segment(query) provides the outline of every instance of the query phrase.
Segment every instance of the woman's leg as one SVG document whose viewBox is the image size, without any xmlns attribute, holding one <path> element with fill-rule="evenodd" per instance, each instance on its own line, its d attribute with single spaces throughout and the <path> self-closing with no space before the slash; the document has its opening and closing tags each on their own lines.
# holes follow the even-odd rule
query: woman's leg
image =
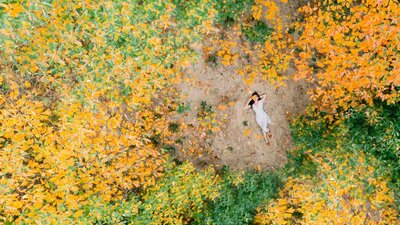
<svg viewBox="0 0 400 225">
<path fill-rule="evenodd" d="M 265 140 L 267 145 L 270 145 L 270 142 L 268 141 L 267 134 L 266 132 L 263 132 L 264 140 Z"/>
</svg>

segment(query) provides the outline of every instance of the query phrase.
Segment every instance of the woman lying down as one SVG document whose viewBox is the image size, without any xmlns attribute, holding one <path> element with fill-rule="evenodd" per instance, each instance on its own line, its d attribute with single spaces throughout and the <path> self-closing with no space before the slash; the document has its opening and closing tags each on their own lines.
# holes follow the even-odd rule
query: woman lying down
<svg viewBox="0 0 400 225">
<path fill-rule="evenodd" d="M 268 137 L 271 138 L 272 136 L 271 132 L 268 127 L 268 125 L 272 123 L 270 118 L 264 110 L 263 105 L 266 95 L 259 96 L 257 92 L 254 92 L 251 97 L 251 99 L 247 102 L 246 106 L 246 110 L 247 109 L 253 108 L 255 115 L 257 124 L 259 125 L 262 131 L 265 140 L 268 146 L 271 143 L 268 141 Z"/>
</svg>

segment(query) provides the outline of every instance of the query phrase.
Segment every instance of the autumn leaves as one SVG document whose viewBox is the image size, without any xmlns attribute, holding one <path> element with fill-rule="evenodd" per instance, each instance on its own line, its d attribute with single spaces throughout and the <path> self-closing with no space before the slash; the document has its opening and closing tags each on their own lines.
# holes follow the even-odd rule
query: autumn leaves
<svg viewBox="0 0 400 225">
<path fill-rule="evenodd" d="M 190 46 L 195 42 L 214 35 L 213 18 L 219 16 L 213 1 L 188 1 L 177 4 L 166 1 L 57 1 L 49 2 L 32 0 L 9 4 L 0 4 L 0 177 L 0 220 L 18 223 L 90 223 L 111 217 L 109 223 L 115 223 L 146 209 L 141 222 L 150 220 L 174 223 L 188 223 L 194 215 L 204 209 L 203 199 L 212 200 L 218 196 L 219 178 L 212 169 L 198 173 L 192 165 L 186 164 L 165 170 L 168 155 L 156 145 L 161 142 L 170 143 L 176 140 L 166 140 L 166 136 L 171 136 L 167 116 L 175 108 L 172 84 L 181 82 L 181 69 L 197 59 Z M 395 1 L 322 1 L 299 9 L 303 17 L 288 31 L 283 31 L 279 7 L 275 1 L 256 1 L 249 8 L 253 20 L 265 20 L 273 25 L 275 30 L 263 43 L 252 45 L 245 43 L 241 47 L 249 62 L 240 66 L 238 72 L 249 85 L 259 77 L 281 87 L 289 77 L 284 74 L 292 62 L 297 70 L 293 77 L 312 83 L 314 88 L 309 90 L 315 111 L 324 113 L 324 120 L 331 122 L 347 113 L 349 109 L 359 110 L 379 99 L 388 104 L 397 104 L 399 100 L 399 6 Z M 395 220 L 392 193 L 384 177 L 373 177 L 375 169 L 369 165 L 380 166 L 374 161 L 367 164 L 365 155 L 342 155 L 336 158 L 335 151 L 328 150 L 320 155 L 307 154 L 318 167 L 317 179 L 304 176 L 289 178 L 278 199 L 267 203 L 255 218 L 258 223 L 283 223 L 287 221 L 329 223 L 333 217 L 342 223 L 357 223 L 364 221 L 391 223 Z M 205 53 L 219 57 L 223 66 L 232 66 L 239 57 L 237 42 L 233 36 L 215 39 Z M 212 130 L 216 124 L 213 112 L 209 110 L 203 114 L 200 122 L 203 130 Z M 129 201 L 126 197 L 137 191 L 145 202 Z M 242 27 L 233 24 L 232 29 L 240 35 Z M 164 200 L 174 207 L 168 208 L 159 200 Z M 112 210 L 121 214 L 109 216 Z M 164 174 L 165 180 L 156 183 Z M 162 100 L 161 95 L 170 97 Z"/>
<path fill-rule="evenodd" d="M 352 154 L 341 152 L 339 157 L 335 156 L 329 151 L 313 156 L 306 152 L 307 156 L 312 158 L 313 163 L 316 163 L 318 170 L 314 176 L 307 175 L 303 175 L 297 178 L 289 177 L 280 193 L 280 198 L 269 203 L 263 212 L 258 214 L 255 218 L 255 224 L 287 224 L 290 220 L 296 223 L 315 224 L 362 224 L 366 223 L 377 224 L 392 224 L 396 223 L 397 212 L 393 207 L 394 198 L 393 193 L 388 187 L 388 179 L 381 177 L 376 177 L 374 168 L 380 164 L 374 160 L 367 162 L 364 154 L 362 154 L 358 157 Z"/>
<path fill-rule="evenodd" d="M 107 1 L 55 1 L 51 3 L 40 1 L 24 1 L 20 3 L 0 5 L 5 14 L 1 14 L 1 74 L 0 143 L 1 177 L 0 186 L 0 221 L 6 221 L 47 224 L 89 220 L 87 209 L 96 204 L 99 210 L 111 201 L 125 201 L 125 197 L 134 190 L 143 189 L 155 184 L 155 180 L 161 176 L 167 156 L 155 146 L 155 140 L 168 131 L 166 116 L 172 106 L 163 104 L 151 105 L 156 94 L 170 93 L 170 83 L 177 82 L 181 69 L 194 59 L 194 54 L 187 46 L 202 34 L 194 27 L 207 20 L 211 9 L 209 3 L 199 2 L 194 5 L 196 10 L 179 19 L 171 12 L 176 6 L 170 2 L 154 1 L 141 4 L 130 1 L 111 2 Z"/>
<path fill-rule="evenodd" d="M 295 61 L 298 71 L 295 77 L 318 83 L 318 87 L 311 91 L 311 98 L 317 102 L 319 109 L 333 115 L 342 114 L 350 108 L 361 108 L 367 105 L 372 106 L 374 98 L 380 99 L 390 104 L 399 101 L 399 93 L 396 87 L 400 85 L 399 77 L 398 44 L 399 35 L 397 18 L 400 14 L 397 3 L 390 1 L 373 2 L 367 1 L 361 4 L 351 1 L 344 1 L 340 3 L 329 1 L 318 3 L 321 7 L 312 8 L 307 5 L 299 10 L 304 13 L 305 22 L 296 23 L 296 29 L 300 29 L 301 33 L 296 44 L 299 54 Z"/>
</svg>

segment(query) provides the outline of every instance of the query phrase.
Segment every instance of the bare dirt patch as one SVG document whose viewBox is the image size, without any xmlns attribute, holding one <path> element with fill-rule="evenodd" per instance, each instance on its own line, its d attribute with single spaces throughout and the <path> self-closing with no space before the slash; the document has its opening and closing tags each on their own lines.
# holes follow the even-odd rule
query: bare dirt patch
<svg viewBox="0 0 400 225">
<path fill-rule="evenodd" d="M 185 115 L 185 120 L 190 123 L 196 121 L 202 100 L 212 106 L 214 111 L 218 114 L 216 118 L 224 118 L 220 130 L 207 135 L 206 142 L 216 157 L 213 163 L 220 165 L 227 165 L 234 169 L 238 169 L 259 167 L 265 169 L 280 167 L 286 162 L 286 151 L 293 147 L 289 128 L 289 124 L 287 120 L 288 115 L 297 114 L 304 112 L 307 99 L 303 85 L 290 80 L 286 86 L 278 90 L 266 81 L 256 80 L 253 85 L 249 86 L 242 81 L 242 77 L 236 73 L 236 66 L 211 68 L 202 60 L 187 69 L 186 75 L 190 78 L 191 82 L 182 83 L 180 88 L 185 104 L 190 104 L 191 108 Z M 253 110 L 245 110 L 245 105 L 254 90 L 261 94 L 266 94 L 267 98 L 264 105 L 264 109 L 271 118 L 273 124 L 270 126 L 273 136 L 270 140 L 272 145 L 267 146 L 261 135 L 261 131 L 256 123 Z M 220 105 L 226 106 L 226 110 L 218 110 Z"/>
<path fill-rule="evenodd" d="M 270 169 L 280 167 L 287 162 L 286 152 L 293 147 L 289 126 L 289 117 L 303 113 L 305 109 L 308 99 L 305 93 L 307 89 L 304 84 L 288 79 L 287 86 L 277 89 L 266 80 L 256 79 L 254 83 L 250 85 L 244 82 L 242 77 L 236 71 L 247 63 L 245 53 L 241 51 L 240 47 L 243 41 L 237 36 L 236 41 L 239 47 L 234 49 L 239 55 L 234 64 L 226 67 L 219 63 L 215 66 L 205 61 L 201 50 L 203 46 L 196 46 L 200 56 L 200 61 L 188 67 L 185 72 L 186 82 L 181 83 L 178 88 L 181 94 L 181 98 L 185 105 L 190 105 L 190 110 L 182 115 L 185 123 L 199 126 L 198 119 L 201 103 L 205 102 L 212 107 L 220 124 L 220 129 L 207 134 L 202 132 L 193 136 L 199 139 L 204 147 L 211 150 L 212 156 L 201 160 L 218 166 L 227 165 L 233 169 L 245 169 L 249 168 Z M 264 109 L 270 117 L 273 124 L 269 127 L 273 136 L 270 140 L 271 145 L 267 146 L 263 138 L 260 129 L 256 123 L 253 109 L 246 110 L 245 105 L 253 91 L 268 95 L 264 105 Z M 282 13 L 286 15 L 281 19 L 285 25 L 290 19 L 287 15 L 291 14 L 295 8 L 293 5 L 280 5 Z M 294 72 L 294 68 L 289 68 L 284 75 L 290 77 Z"/>
</svg>

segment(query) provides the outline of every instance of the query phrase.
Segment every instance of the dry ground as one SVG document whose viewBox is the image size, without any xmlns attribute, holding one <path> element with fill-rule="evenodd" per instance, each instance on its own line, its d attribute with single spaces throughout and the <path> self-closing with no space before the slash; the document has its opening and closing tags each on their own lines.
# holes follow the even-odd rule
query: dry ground
<svg viewBox="0 0 400 225">
<path fill-rule="evenodd" d="M 213 106 L 214 111 L 219 114 L 218 118 L 224 118 L 221 131 L 217 131 L 207 137 L 207 142 L 218 159 L 216 163 L 220 165 L 229 165 L 232 169 L 252 168 L 258 166 L 262 168 L 275 168 L 283 165 L 286 161 L 286 151 L 293 147 L 287 119 L 288 115 L 300 113 L 304 111 L 307 100 L 303 86 L 293 81 L 289 81 L 286 87 L 277 90 L 266 81 L 258 80 L 250 87 L 242 81 L 242 77 L 236 73 L 235 67 L 225 68 L 221 66 L 214 68 L 207 66 L 203 60 L 188 68 L 187 76 L 191 77 L 192 82 L 188 83 L 182 83 L 180 89 L 186 104 L 190 103 L 191 109 L 185 116 L 188 123 L 196 120 L 197 114 L 202 101 L 206 101 L 209 105 Z M 261 135 L 261 131 L 256 122 L 253 110 L 246 110 L 244 107 L 250 96 L 254 90 L 261 94 L 266 94 L 267 98 L 264 105 L 264 109 L 271 118 L 273 124 L 270 126 L 273 136 L 270 140 L 271 146 L 267 146 Z M 228 102 L 233 102 L 224 110 L 218 110 L 218 105 L 224 105 Z"/>
<path fill-rule="evenodd" d="M 190 104 L 191 108 L 184 116 L 184 120 L 195 125 L 199 110 L 202 101 L 206 101 L 208 105 L 211 105 L 222 123 L 220 131 L 214 132 L 206 137 L 204 145 L 212 150 L 214 156 L 207 161 L 216 165 L 227 165 L 234 169 L 258 168 L 265 169 L 272 169 L 284 165 L 287 160 L 286 153 L 293 145 L 289 128 L 288 115 L 297 115 L 304 112 L 307 101 L 307 97 L 305 93 L 306 87 L 302 84 L 289 79 L 285 87 L 278 89 L 264 80 L 257 80 L 250 86 L 243 82 L 241 76 L 236 73 L 237 69 L 244 63 L 243 57 L 239 57 L 232 66 L 224 67 L 219 63 L 217 67 L 212 67 L 202 60 L 187 68 L 186 75 L 191 82 L 183 82 L 179 88 L 184 104 Z M 261 131 L 256 122 L 253 110 L 245 110 L 245 105 L 253 91 L 267 95 L 264 108 L 274 124 L 270 125 L 273 136 L 270 140 L 271 145 L 267 146 L 261 135 Z M 294 5 L 279 4 L 282 13 L 286 15 L 293 15 Z M 286 71 L 286 77 L 293 73 L 295 69 L 291 68 Z M 226 110 L 218 110 L 218 105 L 227 105 Z M 282 20 L 286 23 L 292 19 L 285 15 Z M 201 46 L 198 47 L 199 54 L 201 54 Z M 239 47 L 242 40 L 238 39 Z M 199 59 L 205 59 L 202 55 Z M 235 49 L 240 53 L 240 49 Z M 197 137 L 201 138 L 202 134 Z"/>
</svg>

